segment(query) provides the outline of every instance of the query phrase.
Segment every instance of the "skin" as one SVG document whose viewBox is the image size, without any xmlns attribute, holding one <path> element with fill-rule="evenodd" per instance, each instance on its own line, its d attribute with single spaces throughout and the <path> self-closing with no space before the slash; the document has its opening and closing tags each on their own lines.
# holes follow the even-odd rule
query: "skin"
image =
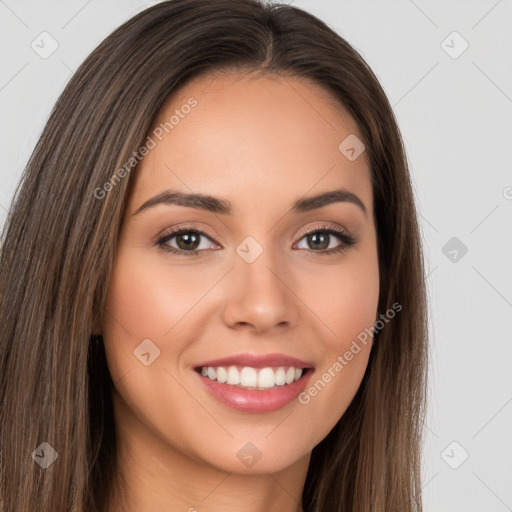
<svg viewBox="0 0 512 512">
<path fill-rule="evenodd" d="M 192 368 L 203 361 L 247 352 L 255 354 L 282 353 L 311 362 L 316 369 L 309 383 L 313 383 L 346 352 L 359 333 L 376 322 L 379 290 L 379 275 L 370 170 L 365 154 L 350 162 L 337 147 L 350 134 L 360 135 L 356 122 L 324 89 L 304 79 L 230 74 L 196 78 L 167 101 L 154 125 L 166 120 L 192 96 L 199 102 L 147 155 L 134 173 L 132 188 L 120 234 L 117 256 L 101 324 L 96 329 L 103 334 L 108 364 L 114 382 L 113 399 L 119 447 L 119 470 L 127 485 L 119 485 L 118 494 L 127 497 L 129 511 L 267 511 L 302 512 L 301 497 L 312 449 L 330 432 L 350 404 L 364 376 L 371 347 L 370 342 L 305 406 L 296 400 L 276 412 L 242 413 L 220 403 L 204 389 Z M 169 204 L 160 204 L 134 214 L 146 200 L 168 189 L 200 193 L 230 200 L 233 206 L 232 216 Z M 200 256 L 173 255 L 154 243 L 157 237 L 184 223 L 208 234 L 200 238 Z M 309 212 L 290 213 L 293 201 L 342 187 L 359 196 L 368 212 L 349 202 L 337 202 Z M 344 252 L 322 255 L 322 247 L 337 247 L 342 241 L 332 234 L 324 246 L 316 247 L 303 233 L 319 224 L 346 229 L 358 241 Z M 134 355 L 135 348 L 148 338 L 160 349 L 160 356 L 146 367 Z M 252 264 L 245 261 L 235 250 L 250 235 L 264 250 Z M 263 456 L 251 469 L 245 466 L 236 454 L 248 441 L 254 444 Z M 175 236 L 167 245 L 186 251 Z M 113 495 L 112 511 L 123 510 Z"/>
</svg>

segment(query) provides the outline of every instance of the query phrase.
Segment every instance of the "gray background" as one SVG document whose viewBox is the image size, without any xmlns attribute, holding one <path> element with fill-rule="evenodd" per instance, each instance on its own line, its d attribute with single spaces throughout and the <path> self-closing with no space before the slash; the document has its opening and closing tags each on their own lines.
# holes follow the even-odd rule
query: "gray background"
<svg viewBox="0 0 512 512">
<path fill-rule="evenodd" d="M 463 511 L 501 512 L 512 509 L 512 264 L 512 0 L 451 1 L 403 0 L 389 1 L 297 0 L 290 2 L 320 17 L 352 44 L 363 55 L 380 80 L 394 108 L 406 144 L 425 243 L 431 316 L 431 363 L 430 406 L 424 452 L 424 484 L 426 512 Z M 66 0 L 58 1 L 0 0 L 0 134 L 2 162 L 0 177 L 0 221 L 2 225 L 17 182 L 55 101 L 73 72 L 93 48 L 118 25 L 153 2 L 134 0 Z M 43 60 L 30 44 L 42 44 L 40 34 L 46 30 L 59 45 L 54 53 Z M 44 48 L 51 49 L 52 39 L 45 39 Z"/>
</svg>

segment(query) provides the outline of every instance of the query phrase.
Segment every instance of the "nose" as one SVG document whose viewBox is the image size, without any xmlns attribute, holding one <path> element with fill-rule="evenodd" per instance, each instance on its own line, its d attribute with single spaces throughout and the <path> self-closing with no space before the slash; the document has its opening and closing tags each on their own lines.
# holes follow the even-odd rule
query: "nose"
<svg viewBox="0 0 512 512">
<path fill-rule="evenodd" d="M 278 264 L 272 250 L 264 250 L 258 258 L 250 264 L 236 254 L 233 269 L 229 274 L 225 289 L 225 304 L 222 315 L 225 324 L 232 328 L 238 329 L 243 327 L 259 333 L 277 328 L 294 327 L 298 319 L 298 305 L 300 301 L 295 292 L 291 272 L 285 268 L 285 262 L 281 261 Z"/>
</svg>

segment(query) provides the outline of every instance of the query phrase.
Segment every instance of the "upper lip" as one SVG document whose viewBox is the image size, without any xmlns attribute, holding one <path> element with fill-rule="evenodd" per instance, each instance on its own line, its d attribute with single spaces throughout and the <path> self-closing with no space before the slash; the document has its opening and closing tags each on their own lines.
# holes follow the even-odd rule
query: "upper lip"
<svg viewBox="0 0 512 512">
<path fill-rule="evenodd" d="M 261 355 L 246 353 L 241 354 L 233 355 L 218 359 L 206 361 L 199 364 L 193 368 L 198 369 L 203 367 L 236 366 L 244 366 L 256 368 L 272 367 L 289 366 L 297 368 L 313 368 L 312 364 L 294 357 L 277 353 Z"/>
</svg>

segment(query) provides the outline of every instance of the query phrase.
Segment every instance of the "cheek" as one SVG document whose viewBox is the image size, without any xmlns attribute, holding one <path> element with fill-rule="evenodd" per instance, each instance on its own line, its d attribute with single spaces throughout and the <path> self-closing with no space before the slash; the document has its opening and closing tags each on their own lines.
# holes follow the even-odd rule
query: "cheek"
<svg viewBox="0 0 512 512">
<path fill-rule="evenodd" d="M 165 333 L 169 331 L 178 320 L 179 311 L 173 312 L 172 307 L 176 308 L 176 302 L 169 301 L 169 296 L 173 294 L 169 287 L 170 283 L 162 281 L 162 275 L 157 266 L 150 265 L 134 257 L 130 252 L 121 249 L 118 254 L 115 267 L 108 288 L 103 317 L 102 328 L 106 352 L 110 370 L 114 381 L 132 368 L 141 365 L 134 357 L 134 351 L 144 340 L 149 339 L 162 352 L 161 341 Z"/>
<path fill-rule="evenodd" d="M 201 298 L 205 296 L 218 278 L 212 270 L 194 271 L 176 266 L 169 266 L 161 256 L 149 258 L 129 246 L 120 246 L 113 273 L 108 288 L 102 324 L 102 329 L 108 365 L 114 382 L 133 370 L 138 369 L 141 365 L 135 353 L 143 341 L 149 339 L 160 351 L 158 357 L 150 367 L 179 367 L 182 355 L 186 353 L 190 340 L 195 338 L 193 330 L 201 328 L 201 323 L 196 321 L 194 317 L 202 307 Z"/>
<path fill-rule="evenodd" d="M 104 337 L 107 336 L 114 344 L 122 340 L 128 341 L 133 348 L 143 340 L 148 338 L 160 342 L 171 337 L 172 329 L 184 318 L 201 296 L 207 291 L 209 282 L 196 275 L 185 272 L 171 271 L 164 265 L 138 257 L 136 251 L 120 250 L 107 294 L 103 324 Z M 179 349 L 179 339 L 173 339 L 173 348 Z"/>
<path fill-rule="evenodd" d="M 313 288 L 314 292 L 310 297 L 311 309 L 315 311 L 326 329 L 319 324 L 322 332 L 327 333 L 322 336 L 323 357 L 305 391 L 299 398 L 299 402 L 308 412 L 308 416 L 322 419 L 320 429 L 310 434 L 319 441 L 324 438 L 345 412 L 356 393 L 360 385 L 368 363 L 372 341 L 370 328 L 374 326 L 377 318 L 377 310 L 379 294 L 379 276 L 377 256 L 374 252 L 372 257 L 355 261 L 340 270 L 338 278 L 331 270 L 330 279 L 322 278 L 317 284 L 322 284 L 322 290 Z"/>
<path fill-rule="evenodd" d="M 379 295 L 379 274 L 377 256 L 371 253 L 360 258 L 358 252 L 352 259 L 335 271 L 331 268 L 317 269 L 313 272 L 303 274 L 313 276 L 302 282 L 304 287 L 302 295 L 308 298 L 306 303 L 315 314 L 319 321 L 326 329 L 322 328 L 324 349 L 332 354 L 346 351 L 352 340 L 356 339 L 358 335 L 366 329 L 374 325 L 377 318 L 377 310 Z"/>
</svg>

